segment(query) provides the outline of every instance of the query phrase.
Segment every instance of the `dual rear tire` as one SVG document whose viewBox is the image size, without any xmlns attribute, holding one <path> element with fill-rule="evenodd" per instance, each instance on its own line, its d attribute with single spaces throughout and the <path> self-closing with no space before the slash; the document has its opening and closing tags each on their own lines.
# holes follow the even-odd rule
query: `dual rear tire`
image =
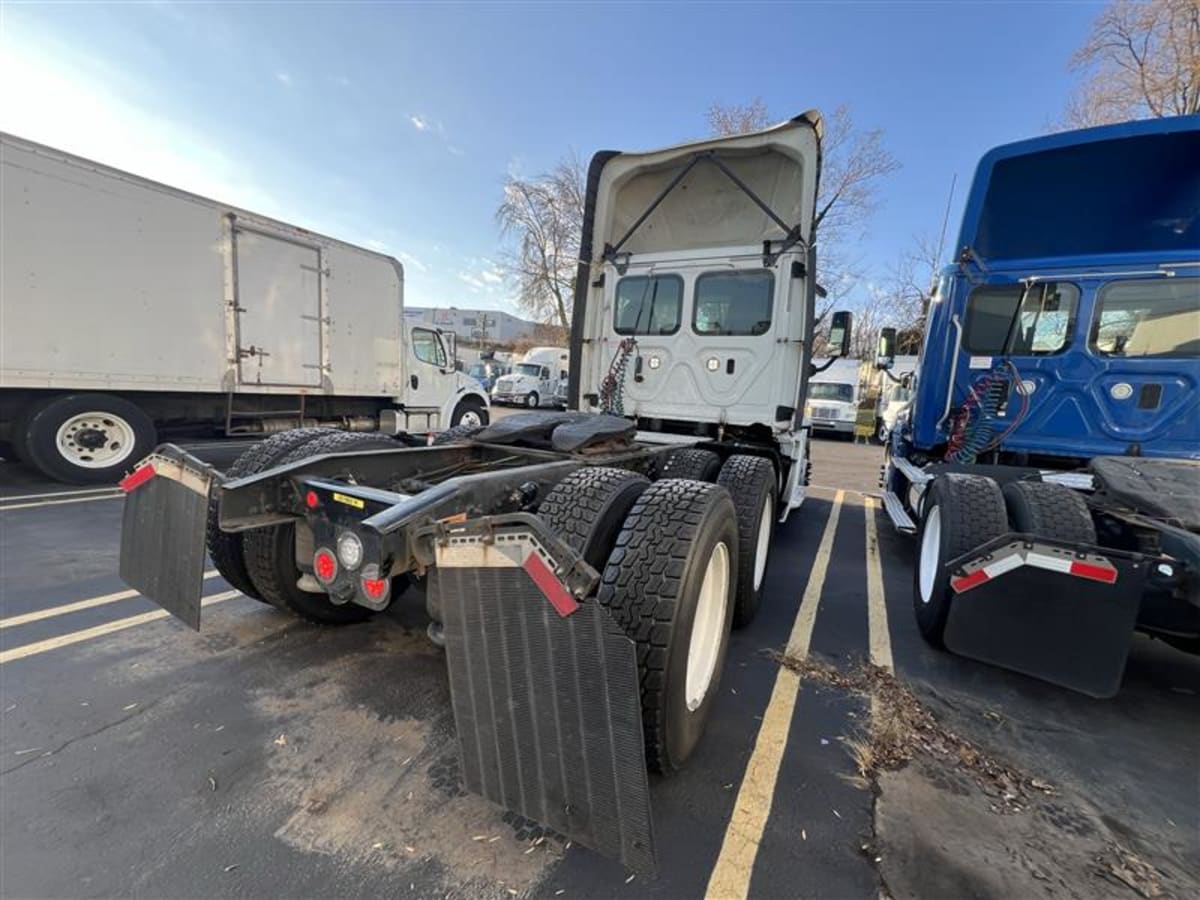
<svg viewBox="0 0 1200 900">
<path fill-rule="evenodd" d="M 955 473 L 935 477 L 927 489 L 922 502 L 921 523 L 913 573 L 913 598 L 916 623 L 927 643 L 943 649 L 945 627 L 955 596 L 950 584 L 949 562 L 1005 533 L 1017 532 L 1082 544 L 1096 544 L 1097 535 L 1088 507 L 1079 493 L 1061 485 L 1037 481 L 1013 481 L 1002 487 L 993 479 L 979 475 Z"/>
<path fill-rule="evenodd" d="M 652 482 L 640 474 L 614 468 L 594 467 L 574 471 L 548 494 L 537 512 L 547 525 L 602 575 L 597 597 L 636 645 L 647 765 L 665 773 L 679 769 L 695 749 L 715 700 L 733 626 L 748 624 L 760 603 L 777 497 L 775 470 L 769 460 L 737 455 L 723 463 L 712 451 L 682 450 L 671 455 L 659 480 Z M 708 477 L 708 481 L 671 476 L 682 470 Z"/>
</svg>

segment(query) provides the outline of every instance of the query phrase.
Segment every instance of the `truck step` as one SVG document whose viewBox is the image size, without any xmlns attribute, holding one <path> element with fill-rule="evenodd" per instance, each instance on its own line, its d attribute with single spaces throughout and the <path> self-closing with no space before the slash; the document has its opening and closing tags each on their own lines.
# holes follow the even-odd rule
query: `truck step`
<svg viewBox="0 0 1200 900">
<path fill-rule="evenodd" d="M 888 491 L 883 494 L 884 507 L 897 530 L 906 533 L 916 533 L 917 527 L 911 518 L 898 497 L 894 492 Z"/>
</svg>

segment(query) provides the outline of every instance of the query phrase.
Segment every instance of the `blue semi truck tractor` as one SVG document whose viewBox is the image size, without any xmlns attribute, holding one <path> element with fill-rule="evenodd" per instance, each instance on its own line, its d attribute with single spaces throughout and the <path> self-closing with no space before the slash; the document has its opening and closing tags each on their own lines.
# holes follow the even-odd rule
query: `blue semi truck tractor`
<svg viewBox="0 0 1200 900">
<path fill-rule="evenodd" d="M 913 402 L 887 441 L 882 479 L 885 509 L 898 529 L 916 535 L 913 588 L 915 616 L 923 637 L 935 646 L 1100 697 L 1117 693 L 1135 630 L 1191 653 L 1200 652 L 1200 115 L 1145 121 L 1045 136 L 995 148 L 982 158 L 968 196 L 953 263 L 939 274 L 927 315 Z M 894 358 L 895 330 L 884 329 L 877 364 L 886 369 Z"/>
</svg>

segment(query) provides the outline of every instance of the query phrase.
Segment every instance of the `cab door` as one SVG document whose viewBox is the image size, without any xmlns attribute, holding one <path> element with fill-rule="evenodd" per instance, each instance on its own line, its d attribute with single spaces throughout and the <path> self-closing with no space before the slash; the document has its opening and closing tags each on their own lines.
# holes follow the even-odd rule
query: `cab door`
<svg viewBox="0 0 1200 900">
<path fill-rule="evenodd" d="M 441 333 L 431 327 L 409 326 L 408 339 L 408 388 L 405 406 L 409 408 L 440 408 L 453 391 L 455 377 L 451 356 Z"/>
</svg>

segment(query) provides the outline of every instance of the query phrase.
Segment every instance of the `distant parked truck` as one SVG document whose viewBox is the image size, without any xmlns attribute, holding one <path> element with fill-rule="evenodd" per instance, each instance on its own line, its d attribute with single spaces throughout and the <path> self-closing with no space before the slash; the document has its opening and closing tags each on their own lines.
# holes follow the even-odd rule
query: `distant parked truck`
<svg viewBox="0 0 1200 900">
<path fill-rule="evenodd" d="M 552 406 L 560 381 L 566 378 L 569 367 L 569 353 L 567 349 L 555 347 L 534 347 L 527 352 L 521 362 L 514 366 L 511 373 L 500 377 L 496 380 L 492 395 L 493 402 L 500 404 L 517 404 L 532 408 L 543 405 Z"/>
<path fill-rule="evenodd" d="M 886 442 L 888 436 L 895 427 L 899 417 L 910 406 L 913 394 L 913 385 L 918 359 L 916 355 L 896 356 L 891 368 L 873 372 L 878 389 L 877 394 L 875 424 L 875 438 L 880 443 Z"/>
<path fill-rule="evenodd" d="M 359 431 L 423 431 L 488 421 L 488 397 L 475 382 L 456 370 L 454 336 L 403 321 L 403 269 L 395 259 L 18 138 L 0 133 L 0 301 L 0 443 L 0 456 L 15 455 L 58 481 L 112 482 L 163 438 L 270 433 L 302 425 L 325 425 Z"/>
<path fill-rule="evenodd" d="M 825 362 L 817 361 L 814 365 L 816 370 L 810 379 L 806 412 L 815 434 L 829 432 L 853 436 L 860 393 L 859 364 L 857 360 L 840 358 Z"/>
</svg>

